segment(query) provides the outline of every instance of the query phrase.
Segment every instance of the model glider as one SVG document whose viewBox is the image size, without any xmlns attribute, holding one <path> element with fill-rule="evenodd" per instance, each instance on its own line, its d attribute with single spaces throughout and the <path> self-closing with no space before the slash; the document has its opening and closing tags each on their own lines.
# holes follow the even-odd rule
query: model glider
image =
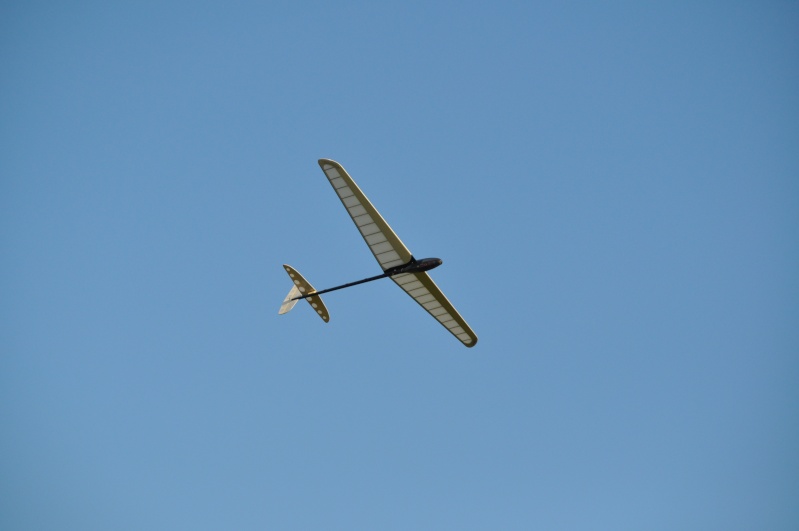
<svg viewBox="0 0 799 531">
<path fill-rule="evenodd" d="M 318 291 L 290 265 L 283 265 L 294 284 L 280 307 L 279 314 L 284 314 L 290 311 L 300 299 L 305 299 L 325 322 L 329 322 L 329 314 L 320 296 L 325 293 L 384 278 L 390 278 L 460 341 L 469 348 L 477 344 L 477 336 L 426 272 L 442 264 L 442 260 L 438 258 L 415 259 L 411 253 L 340 164 L 328 159 L 319 159 L 319 164 L 364 239 L 383 270 L 382 274 L 357 281 Z"/>
</svg>

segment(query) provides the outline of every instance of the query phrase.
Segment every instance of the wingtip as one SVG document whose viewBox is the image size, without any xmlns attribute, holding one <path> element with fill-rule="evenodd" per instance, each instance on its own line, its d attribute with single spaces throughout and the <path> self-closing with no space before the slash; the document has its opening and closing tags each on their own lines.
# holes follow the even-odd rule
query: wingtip
<svg viewBox="0 0 799 531">
<path fill-rule="evenodd" d="M 322 159 L 318 159 L 318 163 L 324 170 L 324 166 L 327 165 L 339 166 L 341 165 L 337 162 L 331 159 L 321 158 Z"/>
</svg>

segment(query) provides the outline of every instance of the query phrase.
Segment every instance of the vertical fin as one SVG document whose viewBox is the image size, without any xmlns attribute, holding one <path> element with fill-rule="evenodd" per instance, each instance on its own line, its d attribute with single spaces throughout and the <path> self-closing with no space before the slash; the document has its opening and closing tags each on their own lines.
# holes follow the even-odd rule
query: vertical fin
<svg viewBox="0 0 799 531">
<path fill-rule="evenodd" d="M 300 291 L 296 285 L 294 285 L 284 300 L 281 306 L 279 311 L 279 315 L 287 313 L 295 306 L 299 299 L 293 299 L 300 295 Z"/>
</svg>

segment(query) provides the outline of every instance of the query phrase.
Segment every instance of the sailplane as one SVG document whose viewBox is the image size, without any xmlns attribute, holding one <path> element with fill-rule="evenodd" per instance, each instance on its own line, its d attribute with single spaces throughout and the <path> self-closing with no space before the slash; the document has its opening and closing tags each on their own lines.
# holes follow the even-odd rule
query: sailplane
<svg viewBox="0 0 799 531">
<path fill-rule="evenodd" d="M 288 313 L 300 299 L 305 299 L 319 316 L 327 323 L 330 319 L 329 313 L 320 296 L 325 293 L 388 277 L 394 282 L 467 347 L 473 347 L 477 342 L 477 336 L 426 272 L 443 264 L 440 258 L 416 259 L 341 165 L 331 159 L 320 159 L 318 163 L 367 244 L 383 270 L 383 274 L 318 291 L 295 269 L 284 263 L 284 267 L 294 284 L 280 307 L 279 314 Z"/>
</svg>

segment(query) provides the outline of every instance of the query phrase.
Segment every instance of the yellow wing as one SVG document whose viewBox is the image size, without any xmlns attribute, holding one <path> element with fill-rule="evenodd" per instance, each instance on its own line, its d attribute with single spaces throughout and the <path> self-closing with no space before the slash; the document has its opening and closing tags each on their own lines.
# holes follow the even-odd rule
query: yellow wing
<svg viewBox="0 0 799 531">
<path fill-rule="evenodd" d="M 370 249 L 384 271 L 395 266 L 407 264 L 413 258 L 411 253 L 340 164 L 330 159 L 320 159 L 318 162 Z M 469 348 L 477 344 L 477 336 L 448 300 L 426 272 L 400 274 L 389 277 L 397 284 L 459 340 Z"/>
<path fill-rule="evenodd" d="M 421 306 L 467 347 L 473 347 L 477 342 L 477 336 L 426 272 L 405 273 L 389 277 L 407 293 Z"/>
<path fill-rule="evenodd" d="M 411 253 L 340 164 L 328 159 L 319 159 L 319 164 L 375 257 L 384 271 L 392 267 L 408 263 L 412 257 Z"/>
</svg>

